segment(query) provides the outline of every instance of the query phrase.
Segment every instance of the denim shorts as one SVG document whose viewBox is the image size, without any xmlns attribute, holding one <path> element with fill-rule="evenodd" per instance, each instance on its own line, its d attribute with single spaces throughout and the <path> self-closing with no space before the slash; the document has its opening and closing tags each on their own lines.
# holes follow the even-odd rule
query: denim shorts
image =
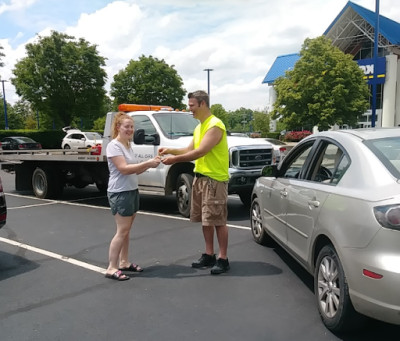
<svg viewBox="0 0 400 341">
<path fill-rule="evenodd" d="M 112 214 L 113 216 L 117 213 L 122 216 L 131 216 L 135 214 L 139 209 L 139 192 L 136 188 L 136 190 L 127 191 L 114 193 L 110 192 L 107 192 L 108 199 Z"/>
</svg>

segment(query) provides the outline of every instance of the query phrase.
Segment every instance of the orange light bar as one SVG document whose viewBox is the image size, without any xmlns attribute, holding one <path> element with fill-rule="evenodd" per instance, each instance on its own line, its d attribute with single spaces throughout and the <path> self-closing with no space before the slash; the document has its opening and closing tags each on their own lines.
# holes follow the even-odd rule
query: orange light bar
<svg viewBox="0 0 400 341">
<path fill-rule="evenodd" d="M 121 104 L 117 107 L 119 111 L 127 112 L 136 111 L 152 111 L 167 110 L 172 111 L 173 109 L 172 107 L 168 106 L 151 105 L 135 104 Z"/>
</svg>

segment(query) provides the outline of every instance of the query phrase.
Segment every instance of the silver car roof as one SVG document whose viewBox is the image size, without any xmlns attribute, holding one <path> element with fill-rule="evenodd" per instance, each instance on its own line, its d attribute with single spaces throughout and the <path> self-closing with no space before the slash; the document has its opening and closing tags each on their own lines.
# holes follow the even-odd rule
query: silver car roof
<svg viewBox="0 0 400 341">
<path fill-rule="evenodd" d="M 367 140 L 399 136 L 400 138 L 400 127 L 398 128 L 370 128 L 352 129 L 346 130 L 328 131 L 320 132 L 313 135 L 316 136 L 320 136 L 337 137 L 343 134 L 351 135 L 357 137 L 362 140 Z"/>
</svg>

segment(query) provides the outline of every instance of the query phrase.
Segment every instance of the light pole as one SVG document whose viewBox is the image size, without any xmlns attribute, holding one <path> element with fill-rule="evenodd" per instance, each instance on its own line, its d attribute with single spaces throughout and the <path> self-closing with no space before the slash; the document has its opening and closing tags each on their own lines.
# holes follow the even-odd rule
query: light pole
<svg viewBox="0 0 400 341">
<path fill-rule="evenodd" d="M 7 106 L 5 93 L 4 82 L 8 82 L 5 80 L 1 80 L 2 84 L 3 96 L 4 109 L 5 121 L 5 130 L 7 130 L 9 129 L 8 125 L 7 112 Z"/>
<path fill-rule="evenodd" d="M 213 69 L 207 68 L 208 69 L 204 69 L 203 71 L 207 71 L 207 76 L 208 90 L 208 94 L 210 98 L 210 71 L 213 71 Z"/>
<path fill-rule="evenodd" d="M 372 83 L 372 110 L 371 123 L 371 127 L 375 127 L 376 113 L 376 108 L 377 86 L 377 63 L 378 57 L 379 35 L 379 0 L 376 0 L 376 5 L 375 14 L 376 18 L 375 20 L 374 41 L 374 53 L 373 57 L 374 61 L 374 67 Z"/>
</svg>

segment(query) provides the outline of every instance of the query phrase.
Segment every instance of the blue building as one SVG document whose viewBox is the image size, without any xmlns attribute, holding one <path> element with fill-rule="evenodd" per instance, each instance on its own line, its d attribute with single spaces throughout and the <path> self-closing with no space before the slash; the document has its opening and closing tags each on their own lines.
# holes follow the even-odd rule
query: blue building
<svg viewBox="0 0 400 341">
<path fill-rule="evenodd" d="M 377 73 L 376 119 L 375 127 L 387 127 L 400 126 L 400 24 L 392 20 L 380 15 L 379 22 Z M 364 77 L 370 87 L 374 71 L 374 42 L 376 19 L 376 13 L 349 1 L 323 34 L 333 42 L 331 43 L 345 53 L 353 55 L 355 60 L 364 71 Z M 265 77 L 262 83 L 272 86 L 270 90 L 270 103 L 273 104 L 276 98 L 276 94 L 273 88 L 274 81 L 279 77 L 284 75 L 286 71 L 292 69 L 300 57 L 298 53 L 278 56 Z M 372 111 L 370 108 L 360 119 L 357 127 L 370 127 Z"/>
</svg>

